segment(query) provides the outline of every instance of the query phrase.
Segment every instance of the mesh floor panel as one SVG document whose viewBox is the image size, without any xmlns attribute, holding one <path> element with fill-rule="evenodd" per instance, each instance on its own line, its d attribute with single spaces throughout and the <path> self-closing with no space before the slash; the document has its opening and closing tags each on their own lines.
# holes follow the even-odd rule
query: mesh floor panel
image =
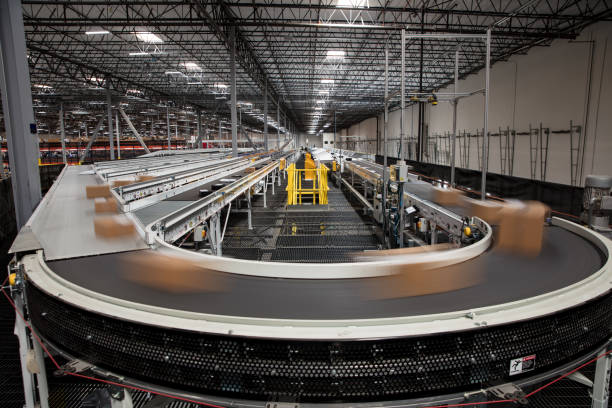
<svg viewBox="0 0 612 408">
<path fill-rule="evenodd" d="M 286 209 L 286 179 L 282 178 L 280 186 L 276 185 L 274 196 L 270 185 L 266 195 L 266 208 L 263 207 L 263 196 L 255 196 L 252 200 L 252 229 L 248 229 L 248 217 L 246 213 L 234 211 L 230 216 L 223 244 L 223 256 L 253 260 L 284 262 L 310 262 L 315 263 L 348 262 L 352 261 L 354 253 L 365 250 L 371 250 L 380 248 L 378 228 L 371 220 L 360 215 L 361 209 L 357 203 L 352 203 L 343 192 L 331 184 L 328 194 L 329 205 L 325 206 L 306 204 Z M 247 204 L 241 203 L 241 210 L 245 208 Z"/>
</svg>

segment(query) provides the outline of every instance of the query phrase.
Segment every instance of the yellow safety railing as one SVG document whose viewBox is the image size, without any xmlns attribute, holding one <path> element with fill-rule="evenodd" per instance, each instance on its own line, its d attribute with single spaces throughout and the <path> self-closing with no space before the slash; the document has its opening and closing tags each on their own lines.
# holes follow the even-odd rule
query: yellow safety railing
<svg viewBox="0 0 612 408">
<path fill-rule="evenodd" d="M 307 180 L 313 180 L 314 182 L 316 175 L 316 165 L 314 161 L 309 153 L 306 153 L 305 162 L 305 172 L 304 179 Z"/>
<path fill-rule="evenodd" d="M 308 169 L 297 169 L 294 162 L 287 169 L 288 179 L 287 189 L 287 205 L 302 205 L 302 195 L 312 195 L 312 204 L 317 204 L 318 197 L 318 204 L 328 204 L 328 192 L 327 173 L 329 169 L 325 166 L 321 164 L 318 168 Z M 308 181 L 312 181 L 312 187 L 302 187 L 302 180 Z"/>
</svg>

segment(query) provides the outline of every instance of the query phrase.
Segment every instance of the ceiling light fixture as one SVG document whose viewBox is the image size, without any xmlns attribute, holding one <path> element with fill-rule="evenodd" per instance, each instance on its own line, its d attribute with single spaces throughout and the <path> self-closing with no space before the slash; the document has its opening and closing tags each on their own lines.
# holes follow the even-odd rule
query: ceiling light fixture
<svg viewBox="0 0 612 408">
<path fill-rule="evenodd" d="M 184 65 L 188 70 L 195 71 L 201 71 L 201 70 L 200 66 L 196 63 L 192 62 L 188 62 L 184 63 Z"/>
<path fill-rule="evenodd" d="M 129 56 L 147 56 L 151 54 L 148 52 L 142 51 L 138 51 L 140 52 L 131 52 L 130 51 Z"/>
<path fill-rule="evenodd" d="M 106 30 L 94 30 L 90 31 L 86 31 L 85 34 L 88 35 L 105 35 L 110 34 L 110 31 Z"/>
<path fill-rule="evenodd" d="M 150 32 L 136 32 L 135 34 L 137 38 L 144 42 L 149 43 L 162 43 L 163 41 L 161 38 L 154 34 Z"/>
<path fill-rule="evenodd" d="M 336 6 L 340 8 L 363 8 L 368 6 L 368 0 L 338 0 Z"/>
<path fill-rule="evenodd" d="M 322 79 L 321 82 L 323 84 L 333 84 L 334 82 L 334 80 L 332 79 Z"/>
<path fill-rule="evenodd" d="M 344 59 L 345 55 L 346 55 L 345 51 L 341 50 L 328 50 L 327 53 L 327 57 L 325 58 L 332 60 L 340 60 Z"/>
</svg>

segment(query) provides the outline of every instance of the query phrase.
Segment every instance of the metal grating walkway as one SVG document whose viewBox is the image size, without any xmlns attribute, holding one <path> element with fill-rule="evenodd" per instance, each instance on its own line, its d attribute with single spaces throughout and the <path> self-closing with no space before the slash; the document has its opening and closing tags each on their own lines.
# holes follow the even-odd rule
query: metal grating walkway
<svg viewBox="0 0 612 408">
<path fill-rule="evenodd" d="M 263 208 L 263 196 L 257 196 L 252 199 L 253 216 L 252 221 L 253 229 L 248 230 L 248 215 L 243 211 L 247 203 L 241 203 L 241 210 L 232 209 L 223 244 L 223 256 L 255 260 L 283 262 L 310 262 L 317 263 L 340 262 L 350 262 L 354 252 L 378 249 L 380 245 L 379 228 L 369 219 L 360 215 L 360 208 L 358 204 L 350 201 L 338 188 L 331 184 L 328 196 L 329 204 L 323 206 L 307 204 L 286 209 L 286 179 L 282 179 L 280 186 L 276 185 L 274 196 L 269 186 L 266 195 L 267 208 Z"/>
</svg>

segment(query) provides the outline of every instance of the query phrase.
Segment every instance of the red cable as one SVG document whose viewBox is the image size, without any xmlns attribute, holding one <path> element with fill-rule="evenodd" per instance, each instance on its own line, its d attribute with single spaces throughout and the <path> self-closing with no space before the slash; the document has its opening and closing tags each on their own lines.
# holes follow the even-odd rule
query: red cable
<svg viewBox="0 0 612 408">
<path fill-rule="evenodd" d="M 40 338 L 34 331 L 28 322 L 17 308 L 9 295 L 5 292 L 4 287 L 8 280 L 8 276 L 1 285 L 0 289 L 5 297 L 14 309 L 16 313 L 23 321 L 52 362 L 57 369 L 63 371 L 64 374 L 120 387 L 149 393 L 169 398 L 213 408 L 227 408 L 222 406 L 197 401 L 147 389 L 128 385 L 75 373 L 64 371 L 50 353 Z M 523 397 L 526 399 L 540 392 L 555 383 L 563 379 L 585 367 L 612 353 L 612 350 L 601 354 L 581 365 L 531 392 Z M 515 402 L 517 400 L 511 399 L 499 400 L 480 402 L 475 402 L 429 406 L 423 408 L 441 408 L 464 407 L 483 405 L 489 405 L 503 403 Z"/>
</svg>

